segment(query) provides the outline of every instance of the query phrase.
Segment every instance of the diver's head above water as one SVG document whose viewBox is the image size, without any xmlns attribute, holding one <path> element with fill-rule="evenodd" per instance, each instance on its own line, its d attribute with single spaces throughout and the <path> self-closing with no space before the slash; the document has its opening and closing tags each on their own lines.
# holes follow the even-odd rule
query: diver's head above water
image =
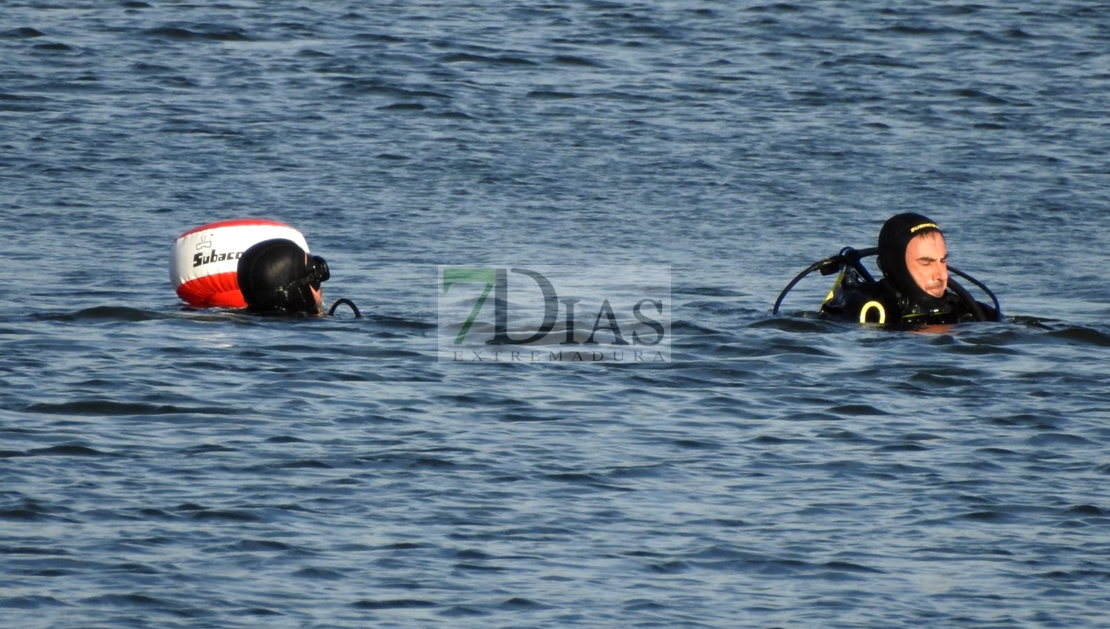
<svg viewBox="0 0 1110 629">
<path fill-rule="evenodd" d="M 878 264 L 884 276 L 899 292 L 914 302 L 927 303 L 932 299 L 938 299 L 944 296 L 948 286 L 947 250 L 944 236 L 936 223 L 923 215 L 912 213 L 902 213 L 888 219 L 881 229 L 878 242 Z"/>
<path fill-rule="evenodd" d="M 294 241 L 278 238 L 260 242 L 247 249 L 239 260 L 237 270 L 238 282 L 248 311 L 261 314 L 318 315 L 322 313 L 322 294 L 321 283 L 329 279 L 330 273 L 326 262 L 321 256 L 311 256 Z"/>
</svg>

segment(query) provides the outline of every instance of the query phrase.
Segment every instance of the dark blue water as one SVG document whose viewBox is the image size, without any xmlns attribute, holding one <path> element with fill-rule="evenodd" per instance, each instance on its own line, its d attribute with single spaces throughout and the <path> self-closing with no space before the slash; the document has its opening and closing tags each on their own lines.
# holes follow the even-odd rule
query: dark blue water
<svg viewBox="0 0 1110 629">
<path fill-rule="evenodd" d="M 768 4 L 734 2 L 186 3 L 150 2 L 5 2 L 0 12 L 0 626 L 16 628 L 221 627 L 1107 627 L 1110 604 L 1110 386 L 1107 269 L 1110 264 L 1110 5 L 1069 1 Z M 437 363 L 437 264 L 671 265 L 674 361 L 665 365 L 458 365 Z M 820 303 L 830 278 L 811 277 L 790 294 L 781 317 L 769 312 L 780 289 L 805 266 L 846 246 L 870 247 L 885 217 L 900 211 L 924 212 L 945 228 L 952 263 L 991 285 L 1014 320 L 926 335 L 890 333 L 796 317 Z M 182 308 L 166 275 L 172 239 L 196 225 L 237 217 L 270 217 L 296 226 L 333 267 L 327 298 L 352 297 L 366 316 L 289 322 Z"/>
</svg>

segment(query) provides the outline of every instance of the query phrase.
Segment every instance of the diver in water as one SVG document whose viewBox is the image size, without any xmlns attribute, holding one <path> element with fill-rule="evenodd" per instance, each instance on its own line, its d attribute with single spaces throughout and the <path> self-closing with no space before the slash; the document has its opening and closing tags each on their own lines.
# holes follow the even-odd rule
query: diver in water
<svg viewBox="0 0 1110 629">
<path fill-rule="evenodd" d="M 948 265 L 948 255 L 943 234 L 935 222 L 919 214 L 905 213 L 889 218 L 881 229 L 877 248 L 861 250 L 846 248 L 837 255 L 814 264 L 792 281 L 781 294 L 774 308 L 775 314 L 787 292 L 803 277 L 814 270 L 820 270 L 824 276 L 839 272 L 836 282 L 821 307 L 821 318 L 867 323 L 877 323 L 893 329 L 910 329 L 930 325 L 963 323 L 973 321 L 1001 321 L 1001 309 L 997 299 L 987 287 L 970 276 Z M 949 271 L 975 284 L 991 298 L 993 307 L 977 301 L 949 275 Z M 877 254 L 882 279 L 876 281 L 861 263 L 860 258 Z"/>
<path fill-rule="evenodd" d="M 297 316 L 320 316 L 324 313 L 322 283 L 330 278 L 330 271 L 326 261 L 320 256 L 310 255 L 295 242 L 281 237 L 257 243 L 248 248 L 238 261 L 237 274 L 239 287 L 247 306 L 247 311 L 254 314 Z M 342 302 L 350 306 L 357 317 L 361 315 L 350 300 L 340 299 L 331 308 L 329 314 L 333 314 L 337 306 Z"/>
</svg>

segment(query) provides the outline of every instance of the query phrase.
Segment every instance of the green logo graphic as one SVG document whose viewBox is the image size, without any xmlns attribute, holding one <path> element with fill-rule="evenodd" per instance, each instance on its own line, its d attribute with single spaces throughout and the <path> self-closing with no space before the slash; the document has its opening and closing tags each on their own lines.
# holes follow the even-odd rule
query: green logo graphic
<svg viewBox="0 0 1110 629">
<path fill-rule="evenodd" d="M 461 344 L 472 326 L 496 281 L 496 268 L 445 268 L 442 275 L 442 291 L 445 295 L 452 285 L 458 283 L 477 283 L 485 285 L 482 293 L 475 304 L 464 324 L 455 339 L 455 345 Z"/>
</svg>

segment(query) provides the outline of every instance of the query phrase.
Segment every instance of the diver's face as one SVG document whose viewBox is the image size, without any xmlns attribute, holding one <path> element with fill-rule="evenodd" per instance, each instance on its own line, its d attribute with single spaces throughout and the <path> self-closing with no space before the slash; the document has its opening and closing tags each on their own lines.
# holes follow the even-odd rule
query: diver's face
<svg viewBox="0 0 1110 629">
<path fill-rule="evenodd" d="M 316 303 L 317 314 L 321 314 L 323 311 L 323 298 L 322 289 L 311 288 L 312 293 Z"/>
<path fill-rule="evenodd" d="M 309 287 L 315 301 L 316 305 L 317 314 L 323 314 L 323 298 L 322 287 L 318 284 L 310 284 Z M 306 266 L 311 264 L 310 256 L 306 253 Z"/>
<path fill-rule="evenodd" d="M 946 290 L 948 277 L 947 262 L 948 255 L 943 234 L 934 231 L 916 236 L 909 241 L 905 254 L 905 260 L 908 271 L 918 286 L 925 292 L 934 297 L 942 297 Z"/>
</svg>

